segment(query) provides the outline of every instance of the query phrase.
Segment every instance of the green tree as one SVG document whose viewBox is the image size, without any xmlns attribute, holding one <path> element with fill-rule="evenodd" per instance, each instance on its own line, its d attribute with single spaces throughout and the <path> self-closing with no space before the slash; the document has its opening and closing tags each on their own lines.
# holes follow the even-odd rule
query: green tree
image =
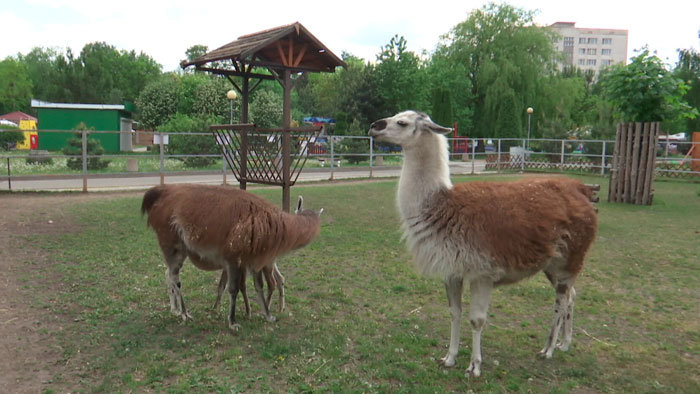
<svg viewBox="0 0 700 394">
<path fill-rule="evenodd" d="M 437 123 L 450 128 L 454 120 L 453 113 L 452 95 L 450 90 L 443 88 L 436 88 L 433 90 L 432 101 L 432 107 L 431 118 Z"/>
<path fill-rule="evenodd" d="M 14 58 L 8 57 L 0 63 L 0 113 L 16 111 L 28 111 L 32 94 L 32 83 L 30 79 L 25 65 Z"/>
<path fill-rule="evenodd" d="M 515 8 L 509 5 L 490 3 L 481 9 L 473 11 L 466 20 L 455 27 L 444 37 L 438 47 L 437 52 L 440 56 L 448 58 L 451 62 L 464 65 L 465 77 L 470 80 L 471 94 L 468 105 L 473 111 L 473 119 L 468 134 L 475 137 L 510 136 L 523 136 L 526 132 L 524 112 L 528 106 L 539 107 L 539 99 L 548 76 L 555 72 L 554 61 L 557 56 L 552 44 L 554 33 L 550 30 L 533 24 L 533 12 Z M 540 110 L 533 121 L 543 114 Z"/>
<path fill-rule="evenodd" d="M 678 78 L 684 81 L 689 87 L 682 98 L 693 108 L 700 111 L 700 52 L 691 48 L 679 50 L 679 60 L 673 74 Z M 679 131 L 700 131 L 700 117 L 684 119 L 678 127 Z"/>
<path fill-rule="evenodd" d="M 267 128 L 276 128 L 282 126 L 283 104 L 283 99 L 281 95 L 271 90 L 265 89 L 260 89 L 255 92 L 253 102 L 251 103 L 250 112 L 252 118 L 254 122 L 258 127 Z"/>
<path fill-rule="evenodd" d="M 167 74 L 161 78 L 146 85 L 135 102 L 139 110 L 139 119 L 142 125 L 148 129 L 153 129 L 165 123 L 178 112 L 178 106 L 180 95 L 180 81 L 178 76 L 174 74 Z"/>
<path fill-rule="evenodd" d="M 10 125 L 0 124 L 0 150 L 9 150 L 13 147 L 18 143 L 24 140 L 23 132 L 13 131 L 11 130 L 18 130 L 18 127 L 12 126 Z"/>
<path fill-rule="evenodd" d="M 62 150 L 63 155 L 73 156 L 67 159 L 67 167 L 74 170 L 82 170 L 82 134 L 78 132 L 75 136 L 67 140 L 66 145 Z M 106 168 L 111 161 L 99 158 L 105 151 L 99 140 L 92 138 L 87 138 L 86 142 L 88 159 L 87 160 L 87 166 L 88 170 L 97 170 Z M 74 129 L 74 131 L 93 130 L 95 128 L 88 128 L 85 123 L 81 122 Z"/>
<path fill-rule="evenodd" d="M 672 121 L 682 118 L 694 118 L 698 113 L 697 109 L 693 108 L 683 100 L 684 94 L 688 91 L 688 87 L 683 81 L 667 71 L 662 61 L 657 57 L 649 54 L 649 50 L 645 47 L 632 60 L 629 65 L 615 65 L 605 76 L 602 80 L 603 92 L 606 97 L 618 111 L 618 118 L 623 121 L 649 122 L 662 121 Z"/>
<path fill-rule="evenodd" d="M 169 135 L 169 143 L 167 149 L 168 154 L 185 155 L 220 154 L 221 151 L 217 144 L 215 139 L 209 134 L 209 126 L 213 124 L 221 123 L 223 119 L 211 115 L 189 116 L 181 113 L 177 113 L 165 123 L 157 128 L 158 131 L 173 133 Z M 212 164 L 216 161 L 216 157 L 182 157 L 177 159 L 184 162 L 187 167 L 205 167 Z M 198 132 L 206 133 L 206 135 L 178 135 L 178 133 L 187 133 Z"/>
<path fill-rule="evenodd" d="M 409 109 L 426 109 L 429 102 L 429 88 L 426 84 L 425 70 L 418 56 L 406 49 L 407 45 L 405 38 L 397 36 L 393 37 L 387 45 L 381 48 L 381 52 L 377 57 L 377 63 L 374 71 L 376 75 L 375 80 L 378 87 L 378 96 L 384 116 L 389 116 L 401 111 Z"/>
</svg>

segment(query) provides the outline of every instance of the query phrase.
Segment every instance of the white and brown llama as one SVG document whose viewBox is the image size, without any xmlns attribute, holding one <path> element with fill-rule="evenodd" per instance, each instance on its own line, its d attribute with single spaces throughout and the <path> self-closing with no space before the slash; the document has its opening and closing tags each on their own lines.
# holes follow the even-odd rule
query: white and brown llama
<svg viewBox="0 0 700 394">
<path fill-rule="evenodd" d="M 296 214 L 288 214 L 259 196 L 237 189 L 221 186 L 183 184 L 155 186 L 144 194 L 141 210 L 143 214 L 148 214 L 147 224 L 154 229 L 165 259 L 168 290 L 172 312 L 186 320 L 191 318 L 185 306 L 179 275 L 185 259 L 188 255 L 195 266 L 204 270 L 225 270 L 230 298 L 228 325 L 236 332 L 240 327 L 235 318 L 236 298 L 246 271 L 252 272 L 259 302 L 265 318 L 270 322 L 277 320 L 269 313 L 268 305 L 263 294 L 263 270 L 273 270 L 275 258 L 309 244 L 320 233 L 320 213 L 303 209 L 303 198 L 299 198 Z"/>
<path fill-rule="evenodd" d="M 413 256 L 416 267 L 422 274 L 438 276 L 444 279 L 452 319 L 449 351 L 439 362 L 446 367 L 453 367 L 459 349 L 463 283 L 467 281 L 470 288 L 469 320 L 472 327 L 472 356 L 466 375 L 479 376 L 481 372 L 481 334 L 486 322 L 491 292 L 494 287 L 516 282 L 543 270 L 555 290 L 554 320 L 545 346 L 540 353 L 550 359 L 556 346 L 566 352 L 572 340 L 572 324 L 575 293 L 573 284 L 584 263 L 584 256 L 594 240 L 597 224 L 595 209 L 591 203 L 592 191 L 580 182 L 566 178 L 525 180 L 507 183 L 487 182 L 471 182 L 453 186 L 449 176 L 447 141 L 443 134 L 452 131 L 435 123 L 425 113 L 407 111 L 376 121 L 370 126 L 369 135 L 377 140 L 399 145 L 403 148 L 404 161 L 398 187 L 397 201 L 405 240 Z M 561 329 L 563 339 L 557 343 Z"/>
</svg>

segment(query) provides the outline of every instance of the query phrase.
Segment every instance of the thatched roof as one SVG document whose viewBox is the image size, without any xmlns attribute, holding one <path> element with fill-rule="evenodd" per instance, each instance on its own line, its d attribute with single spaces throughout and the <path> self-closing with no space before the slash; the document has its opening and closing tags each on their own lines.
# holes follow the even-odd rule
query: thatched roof
<svg viewBox="0 0 700 394">
<path fill-rule="evenodd" d="M 193 66 L 204 69 L 209 68 L 208 63 L 225 60 L 266 67 L 277 70 L 289 69 L 301 71 L 324 72 L 333 72 L 337 66 L 345 66 L 344 62 L 334 54 L 302 25 L 297 22 L 291 24 L 241 36 L 236 40 L 209 52 L 191 61 L 184 61 L 180 63 L 182 68 Z"/>
</svg>

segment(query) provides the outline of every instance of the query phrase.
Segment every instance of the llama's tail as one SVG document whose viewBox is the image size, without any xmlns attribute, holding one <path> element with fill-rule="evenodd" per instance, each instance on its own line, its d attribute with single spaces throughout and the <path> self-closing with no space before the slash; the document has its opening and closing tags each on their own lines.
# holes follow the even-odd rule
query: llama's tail
<svg viewBox="0 0 700 394">
<path fill-rule="evenodd" d="M 144 195 L 141 207 L 142 216 L 147 213 L 149 213 L 154 204 L 160 199 L 164 192 L 164 188 L 161 186 L 157 186 L 148 190 Z"/>
</svg>

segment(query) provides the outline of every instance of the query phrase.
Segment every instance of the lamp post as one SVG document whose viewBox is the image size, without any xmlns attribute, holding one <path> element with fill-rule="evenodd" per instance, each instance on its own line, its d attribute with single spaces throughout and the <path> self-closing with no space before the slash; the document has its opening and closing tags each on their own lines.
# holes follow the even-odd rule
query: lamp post
<svg viewBox="0 0 700 394">
<path fill-rule="evenodd" d="M 528 115 L 528 126 L 527 145 L 527 149 L 529 152 L 530 146 L 530 141 L 531 121 L 531 116 L 534 111 L 532 107 L 528 107 L 526 110 L 526 111 Z"/>
<path fill-rule="evenodd" d="M 234 123 L 233 122 L 233 103 L 236 98 L 237 98 L 237 94 L 235 90 L 231 89 L 226 94 L 227 99 L 229 99 L 230 103 L 230 124 Z"/>
</svg>

